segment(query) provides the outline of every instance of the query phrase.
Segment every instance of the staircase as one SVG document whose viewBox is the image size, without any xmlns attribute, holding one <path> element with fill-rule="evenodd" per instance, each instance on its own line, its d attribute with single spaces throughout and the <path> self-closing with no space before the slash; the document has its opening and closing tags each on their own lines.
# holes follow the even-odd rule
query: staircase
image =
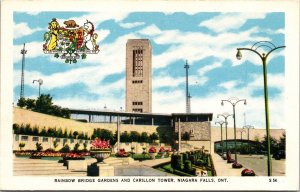
<svg viewBox="0 0 300 192">
<path fill-rule="evenodd" d="M 103 162 L 112 166 L 121 165 L 128 165 L 134 162 L 134 160 L 130 157 L 122 158 L 110 157 L 108 158 L 103 160 Z"/>
<path fill-rule="evenodd" d="M 14 163 L 13 170 L 13 175 L 16 176 L 85 176 L 87 175 L 86 171 L 75 171 L 67 170 L 67 166 L 63 166 L 63 163 L 58 163 L 58 161 L 50 160 L 33 159 L 21 158 L 16 158 L 16 156 L 13 160 L 13 165 Z"/>
</svg>

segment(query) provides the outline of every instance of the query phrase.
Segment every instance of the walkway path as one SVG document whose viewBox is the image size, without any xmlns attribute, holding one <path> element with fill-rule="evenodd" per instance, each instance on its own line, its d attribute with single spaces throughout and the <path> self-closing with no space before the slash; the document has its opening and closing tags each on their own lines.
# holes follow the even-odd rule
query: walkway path
<svg viewBox="0 0 300 192">
<path fill-rule="evenodd" d="M 241 171 L 245 168 L 237 169 L 233 169 L 232 167 L 232 163 L 227 163 L 227 161 L 222 159 L 218 154 L 214 153 L 211 154 L 211 155 L 213 159 L 214 164 L 217 175 L 218 176 L 241 176 Z"/>
</svg>

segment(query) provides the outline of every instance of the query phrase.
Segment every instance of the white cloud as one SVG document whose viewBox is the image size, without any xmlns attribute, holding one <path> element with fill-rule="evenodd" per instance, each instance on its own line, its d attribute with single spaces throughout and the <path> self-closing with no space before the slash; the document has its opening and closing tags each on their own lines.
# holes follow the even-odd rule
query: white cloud
<svg viewBox="0 0 300 192">
<path fill-rule="evenodd" d="M 238 83 L 237 81 L 229 81 L 222 83 L 217 86 L 219 86 L 224 88 L 228 90 L 230 90 L 234 88 Z"/>
<path fill-rule="evenodd" d="M 37 15 L 41 12 L 39 11 L 29 11 L 25 13 L 28 13 L 26 14 L 33 15 Z"/>
<path fill-rule="evenodd" d="M 128 29 L 143 25 L 146 23 L 143 22 L 136 22 L 132 23 L 120 23 L 120 26 L 124 28 Z"/>
<path fill-rule="evenodd" d="M 28 25 L 27 23 L 23 22 L 21 23 L 14 23 L 14 36 L 13 34 L 14 39 L 20 38 L 25 36 L 33 34 L 35 32 L 43 30 L 42 28 L 35 28 L 31 29 Z"/>
<path fill-rule="evenodd" d="M 203 67 L 198 70 L 199 75 L 202 76 L 206 73 L 222 66 L 222 65 L 219 61 L 218 63 L 214 63 L 209 65 L 207 65 Z"/>
<path fill-rule="evenodd" d="M 51 56 L 49 55 L 45 55 L 42 49 L 43 49 L 42 44 L 43 46 L 43 42 L 30 42 L 25 44 L 25 50 L 27 50 L 27 52 L 25 56 L 27 58 L 33 58 L 41 56 L 47 57 L 45 56 Z M 19 64 L 22 58 L 22 54 L 20 54 L 20 52 L 23 48 L 23 44 L 19 45 L 14 45 L 13 60 L 14 64 Z M 52 54 L 51 57 L 53 56 Z"/>
<path fill-rule="evenodd" d="M 242 12 L 244 13 L 224 13 L 214 17 L 208 20 L 206 20 L 200 23 L 199 26 L 203 27 L 207 27 L 207 28 L 216 32 L 224 32 L 228 31 L 232 29 L 237 29 L 244 25 L 248 20 L 253 19 L 261 19 L 265 18 L 266 14 L 267 13 L 261 13 L 257 12 L 253 13 L 248 13 Z"/>
<path fill-rule="evenodd" d="M 151 25 L 146 27 L 138 32 L 139 33 L 143 35 L 153 36 L 161 34 L 162 31 L 155 25 L 153 24 Z"/>
</svg>

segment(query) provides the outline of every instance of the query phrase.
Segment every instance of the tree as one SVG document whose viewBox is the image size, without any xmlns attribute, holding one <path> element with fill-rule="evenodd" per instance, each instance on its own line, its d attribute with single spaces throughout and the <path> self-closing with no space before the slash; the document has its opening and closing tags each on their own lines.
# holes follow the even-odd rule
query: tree
<svg viewBox="0 0 300 192">
<path fill-rule="evenodd" d="M 19 147 L 21 151 L 24 146 L 25 148 L 25 143 L 19 143 Z"/>
<path fill-rule="evenodd" d="M 285 131 L 282 136 L 282 138 L 281 136 L 278 144 L 279 149 L 282 150 L 286 150 L 286 136 Z"/>
<path fill-rule="evenodd" d="M 151 141 L 154 142 L 156 139 L 157 141 L 159 137 L 158 136 L 154 131 L 150 136 Z"/>
<path fill-rule="evenodd" d="M 73 132 L 74 139 L 76 139 L 78 134 L 80 134 L 76 131 Z"/>
<path fill-rule="evenodd" d="M 278 142 L 275 138 L 270 136 L 270 150 L 271 154 L 272 154 L 277 151 L 278 151 Z M 264 138 L 265 139 L 261 142 L 263 147 L 264 147 L 264 151 L 267 151 L 268 148 L 267 143 L 267 137 L 265 134 Z"/>
<path fill-rule="evenodd" d="M 41 130 L 40 135 L 45 136 L 47 136 L 47 132 L 45 127 Z"/>
<path fill-rule="evenodd" d="M 13 126 L 14 135 L 15 134 L 20 134 L 20 126 L 18 124 L 14 123 Z"/>
<path fill-rule="evenodd" d="M 57 141 L 53 141 L 53 146 L 55 150 L 58 145 Z"/>
<path fill-rule="evenodd" d="M 39 135 L 39 130 L 37 126 L 35 125 L 33 128 L 33 135 Z"/>
<path fill-rule="evenodd" d="M 26 99 L 23 97 L 21 97 L 18 101 L 17 106 L 18 106 L 22 108 L 26 106 Z"/>
<path fill-rule="evenodd" d="M 121 132 L 120 138 L 121 142 L 130 142 L 130 137 L 127 131 L 126 131 L 122 133 Z"/>
<path fill-rule="evenodd" d="M 36 150 L 39 152 L 43 149 L 42 144 L 37 142 L 36 145 Z"/>
<path fill-rule="evenodd" d="M 23 97 L 19 99 L 17 105 L 22 108 L 26 107 L 27 109 L 51 115 L 53 115 L 66 118 L 70 118 L 71 113 L 70 112 L 68 108 L 63 108 L 57 105 L 53 105 L 52 98 L 50 95 L 51 94 L 42 94 L 36 99 L 38 100 L 27 98 L 28 99 L 23 98 Z"/>
<path fill-rule="evenodd" d="M 31 110 L 36 108 L 36 101 L 33 99 L 28 98 L 27 100 L 26 98 L 26 108 Z"/>
<path fill-rule="evenodd" d="M 134 142 L 132 141 L 136 142 L 139 141 L 140 137 L 140 134 L 136 131 L 131 131 L 130 133 L 130 137 L 129 135 L 131 141 Z"/>
<path fill-rule="evenodd" d="M 35 110 L 39 111 L 40 112 L 49 114 L 51 111 L 53 103 L 52 100 L 52 96 L 51 98 L 50 94 L 41 94 L 38 98 L 36 102 L 36 106 Z"/>
<path fill-rule="evenodd" d="M 26 124 L 25 128 L 24 132 L 25 130 L 25 134 L 30 135 L 32 135 L 33 131 L 30 124 Z"/>
<path fill-rule="evenodd" d="M 182 136 L 182 140 L 186 141 L 186 143 L 189 139 L 190 141 L 190 134 L 187 132 L 185 132 Z"/>
<path fill-rule="evenodd" d="M 149 137 L 147 133 L 148 132 L 142 132 L 140 138 L 140 142 L 149 142 Z"/>
<path fill-rule="evenodd" d="M 78 152 L 78 150 L 80 146 L 80 144 L 78 143 L 76 143 L 73 150 L 74 152 Z"/>
</svg>

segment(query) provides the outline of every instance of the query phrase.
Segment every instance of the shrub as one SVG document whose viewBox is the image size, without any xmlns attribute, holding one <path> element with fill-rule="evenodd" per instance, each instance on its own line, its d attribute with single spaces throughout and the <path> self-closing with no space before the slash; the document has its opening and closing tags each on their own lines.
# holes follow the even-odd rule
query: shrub
<svg viewBox="0 0 300 192">
<path fill-rule="evenodd" d="M 25 143 L 19 143 L 19 147 L 21 151 L 24 146 L 25 148 Z"/>
<path fill-rule="evenodd" d="M 182 156 L 179 154 L 175 155 L 172 155 L 171 158 L 171 167 L 174 169 L 182 170 L 183 163 L 182 160 Z"/>
<path fill-rule="evenodd" d="M 57 141 L 53 141 L 53 144 L 54 150 L 58 145 Z"/>
<path fill-rule="evenodd" d="M 76 152 L 77 152 L 80 146 L 79 142 L 78 144 L 77 142 L 74 146 L 74 147 L 73 151 Z"/>
<path fill-rule="evenodd" d="M 70 148 L 68 144 L 65 144 L 62 148 L 61 150 L 60 148 L 60 152 L 70 152 Z"/>
<path fill-rule="evenodd" d="M 191 157 L 188 159 L 193 163 L 191 164 L 195 164 L 196 160 L 194 155 L 193 154 L 189 156 Z"/>
<path fill-rule="evenodd" d="M 184 162 L 189 159 L 188 158 L 188 157 L 186 153 L 183 153 L 182 155 L 183 159 L 183 163 Z"/>
<path fill-rule="evenodd" d="M 188 172 L 192 169 L 192 165 L 190 160 L 185 160 L 184 163 L 184 171 L 187 172 Z"/>
<path fill-rule="evenodd" d="M 37 142 L 36 145 L 36 149 L 38 152 L 42 150 L 43 149 L 42 144 Z"/>
</svg>

